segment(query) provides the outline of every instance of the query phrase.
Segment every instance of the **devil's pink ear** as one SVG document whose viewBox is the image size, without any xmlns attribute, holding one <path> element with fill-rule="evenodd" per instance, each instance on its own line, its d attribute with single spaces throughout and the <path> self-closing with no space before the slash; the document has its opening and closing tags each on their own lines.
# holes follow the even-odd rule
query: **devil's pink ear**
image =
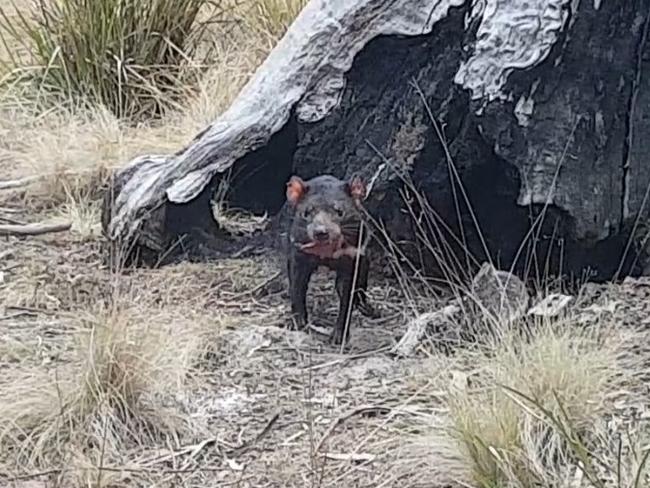
<svg viewBox="0 0 650 488">
<path fill-rule="evenodd" d="M 296 176 L 292 176 L 287 183 L 286 188 L 286 196 L 287 200 L 291 205 L 295 205 L 303 198 L 306 193 L 308 189 L 307 185 L 300 177 Z"/>
<path fill-rule="evenodd" d="M 359 201 L 365 199 L 367 189 L 364 181 L 358 176 L 354 176 L 348 184 L 349 191 L 352 198 Z"/>
</svg>

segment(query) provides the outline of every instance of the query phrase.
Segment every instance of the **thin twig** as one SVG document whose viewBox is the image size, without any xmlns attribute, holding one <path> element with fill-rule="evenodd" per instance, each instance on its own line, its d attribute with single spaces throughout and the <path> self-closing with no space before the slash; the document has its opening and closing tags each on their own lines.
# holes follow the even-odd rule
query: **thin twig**
<svg viewBox="0 0 650 488">
<path fill-rule="evenodd" d="M 279 418 L 281 412 L 276 412 L 267 423 L 263 429 L 252 441 L 243 443 L 242 445 L 231 450 L 227 455 L 241 454 L 247 451 L 255 445 L 265 437 L 271 430 L 273 426 Z"/>
<path fill-rule="evenodd" d="M 305 369 L 313 370 L 320 369 L 358 359 L 361 359 L 369 356 L 373 356 L 379 353 L 389 351 L 391 348 L 391 346 L 384 346 L 377 349 L 366 351 L 353 355 L 348 356 L 334 360 L 310 366 Z"/>
<path fill-rule="evenodd" d="M 29 185 L 41 179 L 41 176 L 30 176 L 32 177 L 27 177 L 14 180 L 10 180 L 0 181 L 0 190 L 5 190 L 21 188 Z"/>
<path fill-rule="evenodd" d="M 7 310 L 26 312 L 37 314 L 56 315 L 56 312 L 40 308 L 12 305 L 8 305 L 4 308 Z"/>
<path fill-rule="evenodd" d="M 15 215 L 21 213 L 21 210 L 17 208 L 10 207 L 6 207 L 2 206 L 1 208 L 0 206 L 0 212 L 4 212 L 3 213 Z"/>
<path fill-rule="evenodd" d="M 6 481 L 10 483 L 22 481 L 26 481 L 45 476 L 61 474 L 62 470 L 60 469 L 54 469 L 22 475 L 11 478 L 6 478 Z"/>
<path fill-rule="evenodd" d="M 0 263 L 5 259 L 13 256 L 14 251 L 10 249 L 8 250 L 7 250 L 0 252 Z"/>
<path fill-rule="evenodd" d="M 327 439 L 332 434 L 336 427 L 352 417 L 361 414 L 374 412 L 375 413 L 381 413 L 385 414 L 390 412 L 391 408 L 383 406 L 371 405 L 367 405 L 358 407 L 336 418 L 328 428 L 319 441 L 314 452 L 319 452 L 322 446 Z"/>
<path fill-rule="evenodd" d="M 2 316 L 0 316 L 0 321 L 10 320 L 16 318 L 18 318 L 24 316 L 32 316 L 30 317 L 36 316 L 36 313 L 27 311 L 20 311 L 22 312 L 17 312 L 15 313 Z"/>
<path fill-rule="evenodd" d="M 1 221 L 7 224 L 14 225 L 26 225 L 24 221 L 19 220 L 1 215 L 0 216 L 0 221 Z"/>
<path fill-rule="evenodd" d="M 241 293 L 228 297 L 234 300 L 243 298 L 247 296 L 254 295 L 259 291 L 263 289 L 270 284 L 275 280 L 281 276 L 282 272 L 276 272 L 273 276 L 252 288 Z"/>
<path fill-rule="evenodd" d="M 104 466 L 100 468 L 98 466 L 96 469 L 106 472 L 120 473 L 143 474 L 160 474 L 164 475 L 171 474 L 184 474 L 205 473 L 222 472 L 224 468 L 221 466 L 213 468 L 203 468 L 199 467 L 186 469 L 169 469 L 149 468 L 134 468 L 118 467 Z M 12 483 L 20 481 L 26 481 L 45 476 L 58 475 L 62 473 L 63 469 L 54 469 L 50 470 L 22 475 L 11 478 L 6 478 L 5 481 Z M 231 482 L 219 485 L 235 484 Z"/>
</svg>

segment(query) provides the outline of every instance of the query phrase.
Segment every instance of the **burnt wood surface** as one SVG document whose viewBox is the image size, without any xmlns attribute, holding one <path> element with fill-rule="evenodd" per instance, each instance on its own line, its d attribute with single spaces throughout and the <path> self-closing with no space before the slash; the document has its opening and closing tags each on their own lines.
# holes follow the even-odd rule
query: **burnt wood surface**
<svg viewBox="0 0 650 488">
<path fill-rule="evenodd" d="M 468 88 L 457 76 L 479 42 L 481 17 L 472 14 L 469 2 L 458 2 L 423 35 L 376 35 L 355 55 L 337 104 L 316 121 L 307 120 L 294 105 L 282 128 L 232 163 L 238 168 L 230 190 L 230 204 L 253 211 L 277 214 L 284 203 L 284 184 L 293 173 L 307 179 L 326 172 L 345 179 L 356 173 L 369 179 L 378 174 L 366 207 L 414 262 L 440 274 L 439 255 L 422 244 L 423 233 L 439 248 L 441 240 L 454 242 L 459 266 L 478 265 L 489 256 L 502 268 L 514 267 L 518 272 L 530 274 L 532 269 L 583 274 L 589 269 L 591 278 L 610 278 L 619 272 L 638 274 L 644 266 L 643 240 L 646 224 L 650 178 L 650 0 L 631 0 L 624 2 L 557 2 L 564 22 L 543 60 L 510 72 L 495 97 Z M 217 171 L 197 197 L 178 205 L 164 198 L 148 212 L 155 217 L 141 228 L 138 245 L 161 253 L 180 235 L 213 235 L 217 241 L 230 239 L 209 222 L 209 197 L 223 174 Z M 121 236 L 109 232 L 112 205 L 106 200 L 103 223 L 111 240 Z M 416 217 L 425 210 L 429 224 L 418 228 Z M 116 175 L 116 183 L 133 177 L 133 171 Z M 467 247 L 474 258 L 469 262 L 460 248 Z M 161 161 L 153 159 L 137 164 L 155 166 Z M 414 190 L 429 202 L 422 206 Z M 190 146 L 204 143 L 200 135 Z M 451 230 L 439 230 L 442 222 Z"/>
</svg>

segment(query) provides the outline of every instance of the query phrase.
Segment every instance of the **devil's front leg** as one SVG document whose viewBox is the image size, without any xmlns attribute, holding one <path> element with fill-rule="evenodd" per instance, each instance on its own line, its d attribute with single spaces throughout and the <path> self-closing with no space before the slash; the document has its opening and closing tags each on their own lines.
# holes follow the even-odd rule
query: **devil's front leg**
<svg viewBox="0 0 650 488">
<path fill-rule="evenodd" d="M 288 264 L 289 289 L 291 308 L 291 313 L 294 326 L 299 330 L 305 327 L 308 321 L 306 302 L 307 291 L 310 279 L 315 269 L 312 260 L 295 250 L 289 252 Z"/>
<path fill-rule="evenodd" d="M 354 295 L 354 304 L 365 317 L 372 318 L 378 318 L 380 315 L 376 308 L 371 304 L 367 294 L 368 278 L 370 267 L 370 261 L 367 256 L 361 256 L 358 261 L 356 285 Z"/>
<path fill-rule="evenodd" d="M 338 345 L 348 341 L 349 335 L 351 313 L 352 299 L 353 271 L 347 266 L 337 270 L 336 281 L 336 289 L 339 300 L 339 311 L 335 326 L 330 337 L 330 343 Z"/>
</svg>

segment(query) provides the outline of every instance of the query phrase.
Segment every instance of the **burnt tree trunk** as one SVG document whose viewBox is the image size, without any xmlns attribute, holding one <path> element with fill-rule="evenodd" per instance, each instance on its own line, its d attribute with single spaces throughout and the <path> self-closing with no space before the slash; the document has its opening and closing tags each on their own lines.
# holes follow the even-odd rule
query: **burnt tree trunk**
<svg viewBox="0 0 650 488">
<path fill-rule="evenodd" d="M 293 172 L 306 178 L 327 172 L 345 178 L 355 173 L 376 178 L 367 208 L 409 256 L 418 256 L 422 264 L 436 266 L 442 253 L 422 246 L 421 237 L 452 240 L 435 222 L 420 226 L 409 214 L 435 214 L 457 238 L 456 252 L 466 247 L 479 263 L 489 257 L 504 267 L 581 273 L 590 267 L 601 279 L 642 269 L 639 250 L 647 230 L 650 176 L 650 0 L 616 2 L 553 0 L 359 0 L 355 2 L 312 0 L 227 112 L 174 156 L 143 156 L 115 175 L 113 189 L 104 205 L 103 226 L 108 239 L 115 244 L 134 240 L 138 246 L 160 254 L 180 235 L 196 228 L 219 233 L 209 211 L 210 194 L 227 169 L 238 166 L 229 192 L 232 204 L 256 212 L 279 212 L 284 200 L 284 184 Z M 415 190 L 427 199 L 411 198 Z"/>
</svg>

